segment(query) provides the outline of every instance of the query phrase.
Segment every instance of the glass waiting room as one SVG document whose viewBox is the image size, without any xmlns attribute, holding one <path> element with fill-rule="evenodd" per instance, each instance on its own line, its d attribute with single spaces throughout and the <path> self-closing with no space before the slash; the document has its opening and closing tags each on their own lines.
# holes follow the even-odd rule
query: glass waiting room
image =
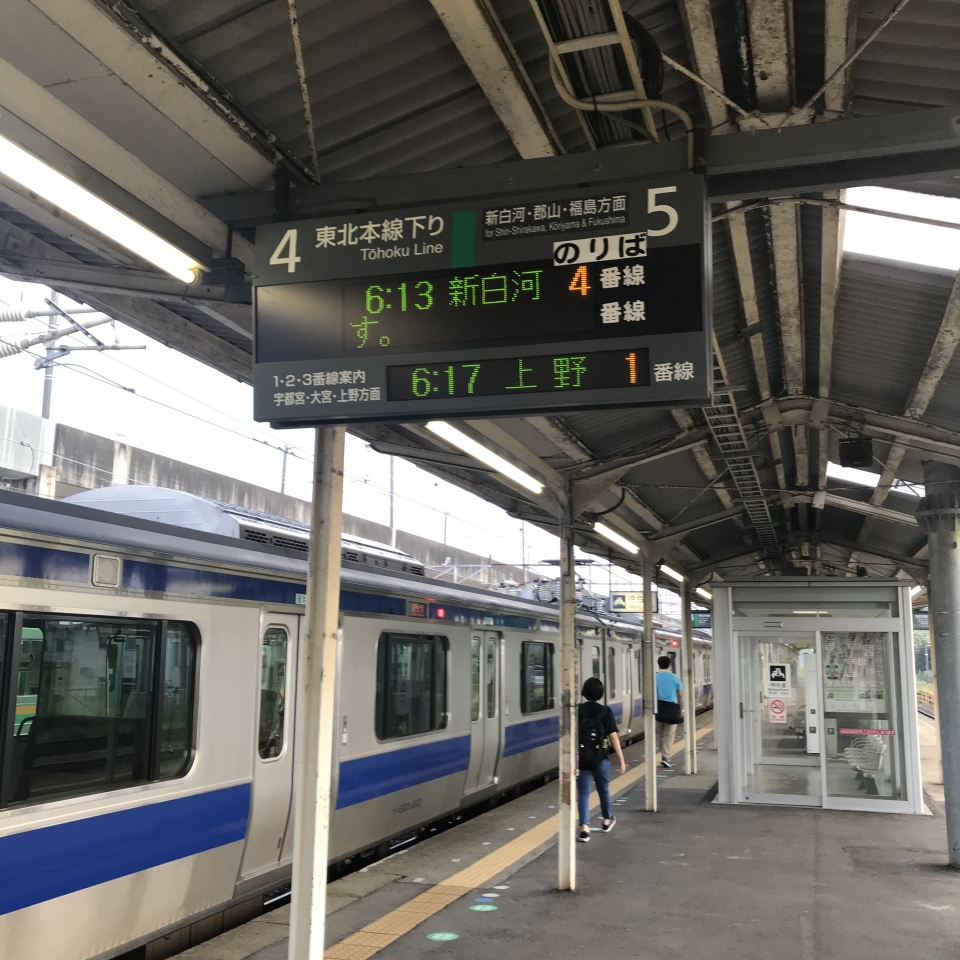
<svg viewBox="0 0 960 960">
<path fill-rule="evenodd" d="M 713 584 L 716 721 L 719 768 L 718 802 L 732 803 L 777 803 L 840 809 L 923 813 L 921 789 L 909 582 L 864 578 L 765 578 Z"/>
</svg>

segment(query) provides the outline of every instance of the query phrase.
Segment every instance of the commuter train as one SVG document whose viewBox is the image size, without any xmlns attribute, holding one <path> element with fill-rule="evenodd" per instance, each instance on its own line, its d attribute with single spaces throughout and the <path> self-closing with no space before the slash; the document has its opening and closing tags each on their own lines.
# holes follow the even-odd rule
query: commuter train
<svg viewBox="0 0 960 960">
<path fill-rule="evenodd" d="M 292 792 L 298 646 L 303 636 L 307 532 L 303 525 L 155 487 L 94 490 L 61 503 L 0 491 L 0 941 L 5 958 L 37 960 L 115 957 L 217 915 L 225 926 L 260 910 L 264 894 L 289 881 L 293 846 Z M 422 826 L 554 772 L 557 763 L 559 646 L 557 607 L 499 593 L 427 579 L 418 561 L 386 546 L 344 536 L 333 822 L 330 855 L 333 862 L 415 835 Z M 639 736 L 642 708 L 639 620 L 588 613 L 578 616 L 580 676 L 601 675 L 625 740 Z M 702 709 L 712 704 L 711 641 L 698 633 L 695 641 L 696 703 Z M 657 629 L 658 650 L 677 659 L 680 634 Z"/>
</svg>

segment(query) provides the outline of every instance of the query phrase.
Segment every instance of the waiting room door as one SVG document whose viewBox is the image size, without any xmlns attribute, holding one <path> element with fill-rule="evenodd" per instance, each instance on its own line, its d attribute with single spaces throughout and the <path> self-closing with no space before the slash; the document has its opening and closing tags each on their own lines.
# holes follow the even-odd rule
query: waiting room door
<svg viewBox="0 0 960 960">
<path fill-rule="evenodd" d="M 740 757 L 739 800 L 751 802 L 784 803 L 821 806 L 823 797 L 821 691 L 817 633 L 777 635 L 739 635 Z"/>
</svg>

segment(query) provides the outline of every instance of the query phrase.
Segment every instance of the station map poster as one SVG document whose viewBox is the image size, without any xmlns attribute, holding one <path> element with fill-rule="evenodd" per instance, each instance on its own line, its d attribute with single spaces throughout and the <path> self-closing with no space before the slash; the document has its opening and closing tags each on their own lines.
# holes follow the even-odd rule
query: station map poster
<svg viewBox="0 0 960 960">
<path fill-rule="evenodd" d="M 861 711 L 882 714 L 887 712 L 886 697 L 886 650 L 888 635 L 882 632 L 823 632 L 822 637 L 825 713 L 848 713 Z"/>
<path fill-rule="evenodd" d="M 254 418 L 277 425 L 300 426 L 371 421 L 413 421 L 645 405 L 702 405 L 712 402 L 711 255 L 704 178 L 698 174 L 680 173 L 651 180 L 577 187 L 324 217 L 257 227 L 254 279 Z"/>
</svg>

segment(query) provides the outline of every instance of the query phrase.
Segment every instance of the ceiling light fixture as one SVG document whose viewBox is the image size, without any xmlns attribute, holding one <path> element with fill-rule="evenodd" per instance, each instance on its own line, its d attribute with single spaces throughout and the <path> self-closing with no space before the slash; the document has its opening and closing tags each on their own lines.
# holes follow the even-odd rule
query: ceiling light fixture
<svg viewBox="0 0 960 960">
<path fill-rule="evenodd" d="M 639 547 L 611 528 L 601 522 L 594 523 L 594 531 L 612 543 L 620 547 L 634 556 L 639 553 Z"/>
<path fill-rule="evenodd" d="M 679 583 L 683 583 L 685 579 L 683 575 L 664 564 L 660 564 L 660 570 L 669 577 Z"/>
<path fill-rule="evenodd" d="M 909 596 L 912 598 L 917 595 L 923 589 L 921 585 L 916 585 L 911 588 Z"/>
<path fill-rule="evenodd" d="M 704 588 L 702 587 L 697 587 L 695 592 L 698 595 L 707 600 L 712 600 L 712 593 Z"/>
<path fill-rule="evenodd" d="M 201 265 L 196 260 L 130 217 L 4 137 L 0 136 L 0 173 L 53 204 L 65 212 L 186 284 L 196 283 Z"/>
<path fill-rule="evenodd" d="M 535 494 L 543 492 L 544 484 L 521 470 L 512 463 L 445 421 L 431 421 L 425 425 L 429 431 Z"/>
</svg>

